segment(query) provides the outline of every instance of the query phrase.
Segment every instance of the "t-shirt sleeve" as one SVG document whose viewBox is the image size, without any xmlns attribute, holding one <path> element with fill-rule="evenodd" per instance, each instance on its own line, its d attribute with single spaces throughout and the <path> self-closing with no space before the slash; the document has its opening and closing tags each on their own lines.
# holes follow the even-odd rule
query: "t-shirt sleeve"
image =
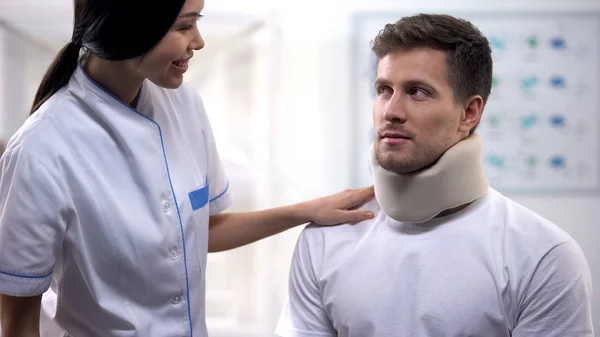
<svg viewBox="0 0 600 337">
<path fill-rule="evenodd" d="M 63 192 L 57 183 L 57 177 L 33 158 L 29 158 L 18 149 L 5 153 L 0 160 L 0 293 L 13 296 L 37 296 L 45 292 L 49 287 L 54 266 L 57 258 L 61 253 L 62 242 L 66 228 L 64 217 L 67 209 Z"/>
<path fill-rule="evenodd" d="M 200 114 L 203 127 L 202 130 L 207 153 L 208 167 L 208 173 L 207 180 L 209 187 L 209 215 L 217 214 L 228 208 L 231 204 L 231 197 L 229 187 L 229 181 L 219 154 L 213 132 L 201 98 L 197 95 L 197 103 Z"/>
<path fill-rule="evenodd" d="M 306 237 L 306 229 L 301 235 L 297 242 L 290 270 L 288 297 L 281 314 L 279 322 L 276 329 L 275 334 L 282 337 L 336 337 L 337 333 L 333 327 L 322 301 L 322 295 L 317 281 L 309 243 Z"/>
<path fill-rule="evenodd" d="M 520 313 L 516 327 L 513 331 L 512 337 L 593 337 L 591 307 L 592 289 L 591 274 L 585 256 L 578 245 L 573 240 L 561 244 L 549 251 L 539 263 L 533 275 L 520 306 Z"/>
</svg>

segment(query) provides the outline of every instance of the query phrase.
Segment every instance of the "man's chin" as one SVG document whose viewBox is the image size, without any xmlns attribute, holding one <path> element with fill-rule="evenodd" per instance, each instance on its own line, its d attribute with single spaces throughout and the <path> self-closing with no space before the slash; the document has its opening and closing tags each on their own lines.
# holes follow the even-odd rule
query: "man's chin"
<svg viewBox="0 0 600 337">
<path fill-rule="evenodd" d="M 413 166 L 399 165 L 390 165 L 388 166 L 383 166 L 381 167 L 387 171 L 395 173 L 401 175 L 407 175 L 416 173 L 422 170 Z"/>
<path fill-rule="evenodd" d="M 376 159 L 380 166 L 385 170 L 399 174 L 407 174 L 420 169 L 417 164 L 412 160 L 403 155 L 396 153 L 386 153 L 382 154 L 377 152 Z"/>
</svg>

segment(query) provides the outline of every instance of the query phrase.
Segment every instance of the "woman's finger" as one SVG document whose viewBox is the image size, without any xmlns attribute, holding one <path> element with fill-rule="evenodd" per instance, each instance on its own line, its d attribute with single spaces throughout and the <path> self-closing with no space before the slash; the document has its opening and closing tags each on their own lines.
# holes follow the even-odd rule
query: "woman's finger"
<svg viewBox="0 0 600 337">
<path fill-rule="evenodd" d="M 364 210 L 354 210 L 350 211 L 340 211 L 336 213 L 339 215 L 340 219 L 337 223 L 349 223 L 353 222 L 355 223 L 367 220 L 372 219 L 374 216 L 373 212 Z"/>
<path fill-rule="evenodd" d="M 355 191 L 357 192 L 351 197 L 350 202 L 352 203 L 351 207 L 355 207 L 363 204 L 370 200 L 374 197 L 374 188 L 375 187 L 372 186 L 364 188 Z"/>
</svg>

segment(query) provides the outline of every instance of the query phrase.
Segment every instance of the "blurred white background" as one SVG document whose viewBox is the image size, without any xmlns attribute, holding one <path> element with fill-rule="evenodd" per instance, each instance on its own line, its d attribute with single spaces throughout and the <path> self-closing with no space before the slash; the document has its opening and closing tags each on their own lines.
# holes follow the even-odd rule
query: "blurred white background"
<svg viewBox="0 0 600 337">
<path fill-rule="evenodd" d="M 459 11 L 466 12 L 527 12 L 552 11 L 556 13 L 590 11 L 600 14 L 600 3 L 596 0 L 513 0 L 497 1 L 425 0 L 414 2 L 391 0 L 279 0 L 259 1 L 237 0 L 206 0 L 204 17 L 200 22 L 200 29 L 206 41 L 206 48 L 196 53 L 186 79 L 197 88 L 204 100 L 215 131 L 221 155 L 227 167 L 235 200 L 233 210 L 251 210 L 301 201 L 357 186 L 352 173 L 354 151 L 352 83 L 353 37 L 352 16 L 361 11 L 376 11 L 405 13 Z M 212 337 L 255 336 L 271 336 L 285 298 L 288 267 L 300 227 L 267 240 L 234 251 L 209 255 L 208 282 L 208 324 Z M 0 0 L 0 140 L 6 141 L 23 122 L 42 75 L 57 51 L 71 38 L 72 0 Z M 600 195 L 592 193 L 508 195 L 562 227 L 580 243 L 589 261 L 596 287 L 600 279 Z M 600 300 L 595 297 L 595 327 L 600 327 Z"/>
</svg>

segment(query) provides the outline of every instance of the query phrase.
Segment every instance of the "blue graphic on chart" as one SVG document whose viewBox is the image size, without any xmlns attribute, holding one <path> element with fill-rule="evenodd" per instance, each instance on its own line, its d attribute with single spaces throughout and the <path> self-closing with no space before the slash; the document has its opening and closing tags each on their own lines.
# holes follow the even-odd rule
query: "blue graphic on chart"
<svg viewBox="0 0 600 337">
<path fill-rule="evenodd" d="M 500 191 L 569 191 L 600 190 L 600 74 L 600 16 L 589 14 L 526 14 L 514 15 L 489 13 L 463 17 L 472 21 L 487 37 L 493 50 L 494 72 L 491 95 L 487 103 L 478 130 L 484 141 L 483 165 L 491 185 Z M 357 185 L 364 185 L 371 182 L 367 156 L 372 139 L 372 104 L 375 93 L 373 84 L 376 74 L 374 57 L 368 48 L 369 43 L 385 23 L 393 22 L 403 15 L 389 13 L 364 17 L 358 25 L 357 69 L 361 70 L 357 85 L 357 103 L 360 156 L 357 156 Z"/>
<path fill-rule="evenodd" d="M 549 191 L 598 189 L 600 185 L 599 144 L 600 107 L 596 96 L 600 89 L 599 80 L 600 46 L 594 37 L 600 30 L 600 18 L 592 16 L 556 18 L 539 15 L 514 23 L 519 18 L 498 16 L 472 20 L 486 35 L 503 42 L 491 43 L 494 61 L 494 81 L 491 95 L 478 130 L 484 141 L 483 163 L 491 185 L 501 190 Z"/>
</svg>

